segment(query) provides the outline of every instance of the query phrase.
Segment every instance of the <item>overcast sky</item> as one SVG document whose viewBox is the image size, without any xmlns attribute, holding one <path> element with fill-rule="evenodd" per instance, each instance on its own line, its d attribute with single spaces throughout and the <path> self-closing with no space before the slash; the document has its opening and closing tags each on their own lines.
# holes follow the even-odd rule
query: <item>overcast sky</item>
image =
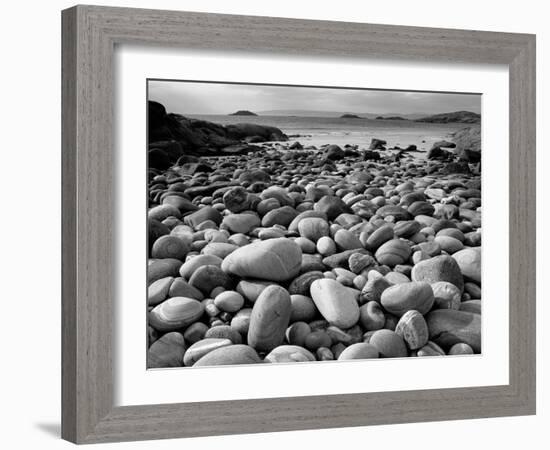
<svg viewBox="0 0 550 450">
<path fill-rule="evenodd" d="M 241 109 L 256 112 L 271 110 L 300 110 L 329 111 L 382 114 L 387 113 L 423 113 L 432 114 L 464 110 L 480 113 L 480 94 L 454 94 L 343 89 L 293 87 L 213 83 L 205 83 L 170 81 L 149 81 L 149 99 L 162 103 L 169 112 L 184 114 L 229 114 Z"/>
</svg>

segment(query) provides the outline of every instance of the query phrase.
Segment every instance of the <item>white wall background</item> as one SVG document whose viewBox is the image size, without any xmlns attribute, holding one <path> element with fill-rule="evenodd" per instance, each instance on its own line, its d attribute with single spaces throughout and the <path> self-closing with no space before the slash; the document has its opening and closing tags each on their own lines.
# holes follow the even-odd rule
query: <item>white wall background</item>
<svg viewBox="0 0 550 450">
<path fill-rule="evenodd" d="M 49 449 L 68 448 L 69 444 L 59 439 L 60 393 L 60 10 L 74 4 L 65 0 L 4 2 L 0 19 L 2 66 L 0 73 L 0 122 L 2 154 L 0 189 L 2 195 L 0 295 L 3 344 L 0 380 L 1 443 L 4 448 L 34 448 Z M 466 0 L 452 3 L 428 0 L 414 1 L 400 0 L 369 2 L 342 0 L 335 2 L 280 0 L 268 3 L 255 0 L 190 0 L 120 1 L 97 2 L 104 5 L 139 7 L 378 23 L 537 33 L 538 147 L 538 256 L 538 416 L 310 431 L 120 444 L 116 448 L 174 448 L 203 449 L 221 447 L 227 449 L 294 448 L 300 445 L 322 449 L 351 445 L 370 448 L 445 449 L 486 448 L 515 449 L 525 447 L 536 449 L 547 446 L 550 409 L 547 378 L 550 355 L 548 344 L 549 332 L 544 319 L 550 309 L 543 302 L 550 292 L 541 282 L 549 268 L 544 256 L 549 236 L 541 231 L 550 225 L 546 194 L 550 187 L 549 177 L 545 177 L 550 158 L 544 152 L 549 143 L 547 125 L 550 120 L 548 82 L 550 78 L 549 58 L 550 32 L 545 2 L 529 0 L 519 2 Z"/>
</svg>

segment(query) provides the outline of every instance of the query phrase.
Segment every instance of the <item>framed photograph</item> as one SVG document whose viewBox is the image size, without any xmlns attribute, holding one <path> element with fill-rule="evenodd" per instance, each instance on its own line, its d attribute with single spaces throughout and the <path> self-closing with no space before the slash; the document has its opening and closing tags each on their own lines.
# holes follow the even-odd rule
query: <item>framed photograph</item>
<svg viewBox="0 0 550 450">
<path fill-rule="evenodd" d="M 63 12 L 63 344 L 62 436 L 78 443 L 185 437 L 535 414 L 535 39 L 534 35 L 87 6 L 76 6 Z"/>
</svg>

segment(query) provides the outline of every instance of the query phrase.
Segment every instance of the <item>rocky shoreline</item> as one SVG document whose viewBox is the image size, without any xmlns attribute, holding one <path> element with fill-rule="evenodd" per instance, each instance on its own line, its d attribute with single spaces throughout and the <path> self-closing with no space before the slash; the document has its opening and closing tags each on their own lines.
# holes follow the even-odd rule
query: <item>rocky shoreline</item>
<svg viewBox="0 0 550 450">
<path fill-rule="evenodd" d="M 149 168 L 148 253 L 148 368 L 342 360 L 385 357 L 410 357 L 477 354 L 481 352 L 481 179 L 479 163 L 468 160 L 448 149 L 431 159 L 420 160 L 413 155 L 416 148 L 385 150 L 383 139 L 370 143 L 370 148 L 331 145 L 312 150 L 286 141 L 255 144 L 253 149 L 196 156 L 185 151 L 167 166 Z M 160 138 L 158 121 L 151 130 Z"/>
</svg>

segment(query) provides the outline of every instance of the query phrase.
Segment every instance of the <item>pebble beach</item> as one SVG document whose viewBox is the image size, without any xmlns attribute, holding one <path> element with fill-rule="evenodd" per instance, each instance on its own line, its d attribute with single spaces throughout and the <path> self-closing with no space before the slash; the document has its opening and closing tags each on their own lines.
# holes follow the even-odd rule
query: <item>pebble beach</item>
<svg viewBox="0 0 550 450">
<path fill-rule="evenodd" d="M 432 158 L 418 157 L 413 144 L 408 151 L 385 148 L 382 136 L 369 142 L 340 146 L 329 143 L 320 146 L 302 145 L 298 136 L 286 142 L 255 143 L 253 151 L 214 156 L 184 157 L 166 169 L 150 171 L 148 223 L 149 245 L 147 306 L 148 310 L 148 368 L 213 366 L 233 364 L 290 363 L 376 358 L 394 358 L 481 354 L 481 177 L 479 165 L 457 161 L 448 151 L 435 152 Z"/>
</svg>

